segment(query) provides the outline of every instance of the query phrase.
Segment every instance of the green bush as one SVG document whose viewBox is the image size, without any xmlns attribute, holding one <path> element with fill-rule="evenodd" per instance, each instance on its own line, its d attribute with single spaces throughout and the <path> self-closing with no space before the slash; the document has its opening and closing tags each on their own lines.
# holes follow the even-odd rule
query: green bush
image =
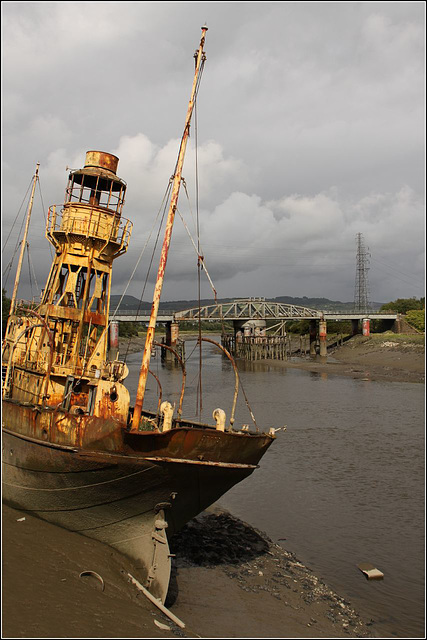
<svg viewBox="0 0 427 640">
<path fill-rule="evenodd" d="M 4 337 L 6 329 L 9 313 L 11 301 L 6 295 L 6 293 L 5 289 L 2 289 L 2 336 Z"/>
<path fill-rule="evenodd" d="M 141 329 L 141 323 L 137 322 L 119 322 L 119 337 L 129 337 L 138 336 L 138 333 Z"/>
<path fill-rule="evenodd" d="M 408 323 L 416 329 L 420 331 L 425 331 L 425 310 L 411 310 L 406 313 L 405 319 Z"/>
<path fill-rule="evenodd" d="M 289 333 L 304 335 L 309 333 L 310 320 L 292 320 L 286 322 L 286 332 Z"/>
<path fill-rule="evenodd" d="M 411 310 L 423 310 L 425 306 L 425 298 L 418 299 L 414 297 L 407 299 L 398 299 L 392 302 L 387 303 L 381 306 L 380 311 L 385 311 L 389 310 L 404 314 Z"/>
</svg>

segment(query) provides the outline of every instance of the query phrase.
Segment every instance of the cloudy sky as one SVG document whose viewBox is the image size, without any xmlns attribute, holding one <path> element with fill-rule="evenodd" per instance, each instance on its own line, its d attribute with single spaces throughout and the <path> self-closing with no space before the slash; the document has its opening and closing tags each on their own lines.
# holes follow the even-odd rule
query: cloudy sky
<svg viewBox="0 0 427 640">
<path fill-rule="evenodd" d="M 118 174 L 129 184 L 124 216 L 134 222 L 130 250 L 116 261 L 112 293 L 123 293 L 152 228 L 175 163 L 193 78 L 194 56 L 204 22 L 209 26 L 205 48 L 207 59 L 198 99 L 197 120 L 198 197 L 202 248 L 210 275 L 220 297 L 266 296 L 326 297 L 349 302 L 354 298 L 356 267 L 356 234 L 361 233 L 371 255 L 369 275 L 370 299 L 381 302 L 424 294 L 425 253 L 425 4 L 421 2 L 21 2 L 2 2 L 2 269 L 7 290 L 11 293 L 17 257 L 10 268 L 26 206 L 26 194 L 36 163 L 40 162 L 40 191 L 36 192 L 30 236 L 30 261 L 24 263 L 20 297 L 29 297 L 44 285 L 52 257 L 43 231 L 46 207 L 63 202 L 68 168 L 82 168 L 87 150 L 96 149 L 113 153 L 120 158 Z M 180 217 L 176 217 L 163 300 L 197 299 L 197 257 Z M 183 171 L 190 197 L 181 192 L 179 209 L 193 235 L 197 199 L 195 174 L 196 143 L 194 126 Z M 140 299 L 154 245 L 150 242 L 127 292 Z M 213 296 L 207 278 L 202 283 L 202 297 Z M 151 297 L 152 283 L 143 294 L 147 301 Z"/>
</svg>

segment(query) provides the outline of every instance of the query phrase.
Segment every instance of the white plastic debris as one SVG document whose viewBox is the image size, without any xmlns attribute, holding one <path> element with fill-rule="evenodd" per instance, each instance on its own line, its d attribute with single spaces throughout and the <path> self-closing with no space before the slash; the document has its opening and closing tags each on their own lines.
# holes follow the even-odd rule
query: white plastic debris
<svg viewBox="0 0 427 640">
<path fill-rule="evenodd" d="M 163 630 L 171 631 L 171 627 L 158 621 L 155 618 L 154 620 L 154 624 L 159 628 Z"/>
<path fill-rule="evenodd" d="M 359 568 L 368 580 L 381 580 L 384 578 L 384 574 L 373 565 L 369 563 L 360 563 L 357 567 Z"/>
</svg>

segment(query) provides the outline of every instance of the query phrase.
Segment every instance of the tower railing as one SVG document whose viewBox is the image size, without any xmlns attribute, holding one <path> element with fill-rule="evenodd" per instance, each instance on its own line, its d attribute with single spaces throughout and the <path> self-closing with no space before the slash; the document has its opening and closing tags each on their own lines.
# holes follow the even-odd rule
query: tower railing
<svg viewBox="0 0 427 640">
<path fill-rule="evenodd" d="M 119 216 L 105 208 L 79 204 L 78 206 L 69 205 L 65 207 L 54 205 L 49 207 L 47 220 L 46 235 L 56 247 L 58 243 L 58 239 L 62 233 L 67 236 L 73 235 L 98 240 L 117 245 L 117 252 L 122 252 L 127 249 L 133 224 L 125 218 Z M 59 206 L 63 208 L 58 210 Z"/>
</svg>

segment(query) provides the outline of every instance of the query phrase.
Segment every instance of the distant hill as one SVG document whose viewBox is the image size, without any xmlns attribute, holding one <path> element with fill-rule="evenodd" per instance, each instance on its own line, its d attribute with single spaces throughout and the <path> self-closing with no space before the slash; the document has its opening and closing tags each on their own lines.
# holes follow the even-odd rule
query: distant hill
<svg viewBox="0 0 427 640">
<path fill-rule="evenodd" d="M 120 310 L 137 310 L 138 308 L 143 309 L 151 308 L 151 302 L 140 302 L 136 297 L 129 295 L 125 295 L 120 305 Z M 117 306 L 121 299 L 121 295 L 110 295 L 110 307 L 114 310 Z"/>
<path fill-rule="evenodd" d="M 317 298 L 280 296 L 275 298 L 269 299 L 269 301 L 306 307 L 315 309 L 351 311 L 354 307 L 354 302 L 349 302 L 333 301 L 326 298 Z M 136 297 L 129 295 L 125 295 L 120 306 L 120 310 L 147 310 L 151 309 L 151 302 L 145 301 L 140 302 Z M 160 303 L 160 309 L 167 309 L 180 310 L 194 308 L 198 306 L 198 300 L 188 300 L 166 301 Z M 121 297 L 120 295 L 111 295 L 111 309 L 114 310 L 119 302 Z M 200 301 L 201 307 L 215 303 L 211 297 L 210 299 L 203 299 Z M 377 302 L 372 302 L 370 306 L 373 311 L 379 310 L 383 303 Z M 223 303 L 230 302 L 236 298 L 222 298 L 217 301 Z"/>
<path fill-rule="evenodd" d="M 354 308 L 354 302 L 349 302 L 333 301 L 326 298 L 310 298 L 306 297 L 298 298 L 284 296 L 273 298 L 273 302 L 279 302 L 316 309 L 327 310 L 335 310 L 352 311 Z M 370 306 L 373 311 L 379 310 L 383 303 L 381 302 L 371 302 Z"/>
</svg>

